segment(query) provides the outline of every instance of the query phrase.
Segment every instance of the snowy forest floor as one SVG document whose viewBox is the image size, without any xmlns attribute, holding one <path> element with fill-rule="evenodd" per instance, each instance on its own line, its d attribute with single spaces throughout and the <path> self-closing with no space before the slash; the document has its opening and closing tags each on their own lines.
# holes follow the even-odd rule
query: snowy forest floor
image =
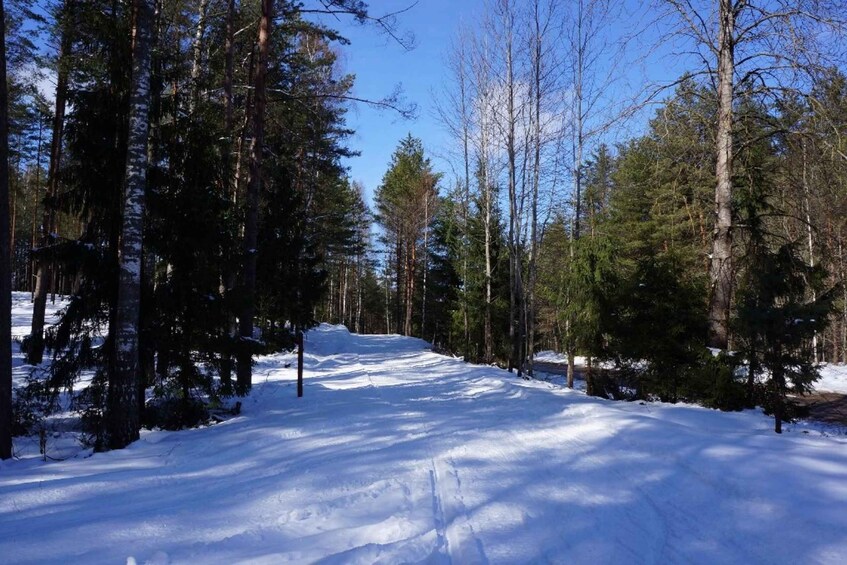
<svg viewBox="0 0 847 565">
<path fill-rule="evenodd" d="M 711 563 L 845 563 L 847 555 L 847 437 L 837 429 L 799 422 L 779 437 L 771 431 L 773 421 L 759 412 L 723 413 L 694 406 L 604 401 L 548 382 L 519 380 L 505 371 L 432 353 L 424 341 L 396 336 L 360 336 L 326 324 L 307 334 L 304 399 L 296 399 L 294 354 L 277 354 L 257 359 L 253 393 L 244 400 L 241 415 L 218 425 L 176 432 L 143 431 L 141 440 L 124 450 L 95 454 L 65 447 L 66 461 L 45 463 L 25 445 L 18 460 L 0 463 L 0 559 L 5 563 L 281 563 Z"/>
</svg>

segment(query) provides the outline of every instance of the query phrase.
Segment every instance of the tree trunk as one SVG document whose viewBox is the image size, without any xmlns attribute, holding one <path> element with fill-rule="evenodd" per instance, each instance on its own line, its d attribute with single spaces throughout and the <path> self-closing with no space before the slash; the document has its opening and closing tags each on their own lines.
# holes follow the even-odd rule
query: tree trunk
<svg viewBox="0 0 847 565">
<path fill-rule="evenodd" d="M 811 267 L 815 266 L 814 244 L 813 233 L 811 210 L 810 187 L 808 182 L 806 145 L 805 140 L 801 140 L 802 150 L 802 183 L 803 187 L 807 242 L 809 257 L 809 263 Z M 812 339 L 813 362 L 817 365 L 819 362 L 819 356 L 818 333 L 814 331 Z M 812 288 L 811 297 L 813 302 L 817 300 L 816 291 Z"/>
<path fill-rule="evenodd" d="M 734 27 L 733 1 L 729 0 L 719 0 L 718 95 L 717 162 L 716 169 L 715 218 L 710 274 L 711 289 L 709 307 L 709 323 L 708 346 L 725 350 L 728 346 L 730 309 L 733 282 L 732 251 L 732 194 L 733 138 L 732 131 L 733 121 Z"/>
<path fill-rule="evenodd" d="M 579 0 L 576 23 L 577 27 L 577 36 L 575 90 L 575 117 L 576 123 L 573 155 L 574 159 L 573 171 L 574 177 L 574 215 L 572 235 L 569 248 L 572 270 L 575 257 L 575 246 L 581 235 L 582 191 L 582 167 L 585 141 L 584 128 L 584 113 L 583 109 L 584 93 L 583 87 L 585 66 L 584 12 L 584 5 L 583 0 Z M 566 324 L 567 334 L 565 342 L 567 350 L 568 365 L 567 372 L 567 385 L 570 389 L 574 387 L 576 345 L 573 333 L 573 306 L 570 302 L 574 293 L 568 288 L 567 295 L 569 304 L 568 319 Z"/>
<path fill-rule="evenodd" d="M 403 248 L 401 236 L 402 231 L 399 229 L 395 232 L 398 234 L 397 238 L 395 254 L 395 267 L 396 271 L 395 275 L 396 281 L 395 308 L 395 316 L 394 320 L 399 334 L 400 328 L 402 318 L 401 301 L 402 292 L 405 292 L 405 286 L 401 292 L 401 284 L 403 284 L 403 260 Z"/>
<path fill-rule="evenodd" d="M 517 200 L 516 131 L 516 84 L 514 64 L 514 20 L 513 7 L 507 2 L 504 6 L 504 16 L 507 22 L 505 42 L 507 107 L 506 142 L 510 215 L 509 232 L 510 272 L 510 327 L 509 332 L 511 347 L 509 370 L 516 368 L 520 377 L 523 371 L 523 362 L 521 351 L 523 320 L 521 273 L 521 265 L 518 240 L 520 235 Z"/>
<path fill-rule="evenodd" d="M 11 214 L 9 236 L 9 240 L 7 244 L 10 258 L 10 269 L 9 273 L 11 278 L 12 284 L 11 288 L 14 290 L 17 285 L 17 268 L 15 255 L 17 220 L 17 192 L 11 184 L 11 173 L 10 175 L 10 189 L 9 189 L 11 201 Z"/>
<path fill-rule="evenodd" d="M 225 61 L 224 81 L 225 107 L 225 126 L 227 134 L 230 138 L 230 144 L 233 131 L 233 85 L 234 63 L 234 43 L 236 4 L 235 0 L 228 0 L 226 20 Z"/>
<path fill-rule="evenodd" d="M 426 337 L 426 316 L 427 294 L 428 253 L 429 253 L 428 245 L 429 215 L 429 191 L 425 189 L 424 196 L 424 218 L 425 222 L 424 227 L 423 265 L 422 272 L 422 308 L 421 337 Z"/>
<path fill-rule="evenodd" d="M 416 256 L 416 247 L 414 239 L 407 243 L 405 282 L 406 286 L 405 307 L 404 336 L 412 336 L 413 301 L 415 286 L 415 274 L 417 257 Z"/>
<path fill-rule="evenodd" d="M 253 335 L 253 322 L 255 311 L 259 202 L 262 185 L 262 168 L 264 137 L 264 123 L 266 103 L 266 78 L 267 74 L 271 24 L 273 17 L 273 0 L 262 0 L 258 45 L 258 58 L 254 80 L 254 104 L 252 120 L 253 135 L 250 148 L 249 179 L 247 188 L 243 258 L 243 274 L 244 304 L 239 321 L 240 336 L 242 341 L 237 358 L 237 386 L 241 394 L 248 392 L 252 383 L 252 347 L 249 342 Z"/>
<path fill-rule="evenodd" d="M 839 279 L 841 284 L 842 294 L 842 303 L 840 336 L 841 354 L 840 360 L 842 364 L 847 364 L 847 272 L 845 272 L 844 255 L 842 236 L 839 230 L 838 241 L 839 271 Z"/>
<path fill-rule="evenodd" d="M 6 74 L 5 23 L 5 14 L 4 1 L 0 0 L 0 459 L 9 459 L 12 455 L 12 369 L 11 342 L 11 255 L 9 251 L 10 228 L 9 205 L 9 182 L 8 111 L 8 96 Z"/>
<path fill-rule="evenodd" d="M 66 23 L 62 23 L 62 37 L 58 61 L 58 68 L 50 159 L 45 202 L 42 219 L 42 232 L 40 245 L 43 249 L 51 244 L 56 223 L 55 214 L 55 207 L 52 201 L 58 193 L 58 174 L 62 151 L 62 141 L 68 84 L 68 60 L 71 48 L 71 35 Z M 37 263 L 35 286 L 33 297 L 33 311 L 30 334 L 27 341 L 27 364 L 36 365 L 42 363 L 44 347 L 43 337 L 47 297 L 52 276 L 52 262 L 43 256 Z"/>
<path fill-rule="evenodd" d="M 493 277 L 492 252 L 492 236 L 493 206 L 492 189 L 488 176 L 487 145 L 487 133 L 488 125 L 484 108 L 481 113 L 480 144 L 481 175 L 482 191 L 484 211 L 484 243 L 485 265 L 485 294 L 484 317 L 483 362 L 489 364 L 493 362 L 492 295 Z"/>
<path fill-rule="evenodd" d="M 233 79 L 234 69 L 234 40 L 236 9 L 235 0 L 228 0 L 226 20 L 225 66 L 223 87 L 225 98 L 225 125 L 228 147 L 225 158 L 226 168 L 224 187 L 227 196 L 234 207 L 237 203 L 241 148 L 243 140 L 243 132 L 236 143 L 234 139 Z M 222 393 L 228 395 L 232 393 L 232 370 L 233 364 L 231 352 L 227 349 L 221 356 L 220 375 Z M 232 265 L 225 265 L 223 269 L 220 293 L 227 299 L 236 283 L 237 271 Z M 237 334 L 237 326 L 234 314 L 230 312 L 228 316 L 229 338 L 234 339 Z M 238 156 L 234 161 L 232 152 L 237 152 Z"/>
<path fill-rule="evenodd" d="M 462 310 L 464 337 L 463 353 L 465 361 L 469 361 L 470 338 L 468 284 L 468 269 L 470 242 L 469 229 L 470 188 L 469 125 L 467 102 L 465 67 L 465 58 L 462 56 L 461 65 L 460 83 L 461 95 L 462 132 L 464 180 L 462 210 L 464 238 L 462 249 Z"/>
<path fill-rule="evenodd" d="M 147 246 L 142 246 L 142 280 L 139 347 L 140 378 L 138 384 L 138 403 L 140 416 L 143 420 L 146 401 L 145 392 L 148 386 L 152 386 L 155 381 L 155 341 L 152 328 L 154 320 L 153 301 L 155 290 L 155 275 L 156 257 Z M 151 55 L 149 129 L 147 146 L 148 158 L 148 166 L 154 166 L 158 163 L 157 151 L 159 144 L 161 111 L 162 75 L 161 57 L 154 52 Z M 162 15 L 162 0 L 154 0 L 154 10 L 151 31 L 151 45 L 157 45 L 161 36 Z M 144 238 L 148 237 L 145 231 Z"/>
<path fill-rule="evenodd" d="M 135 0 L 135 34 L 133 43 L 132 82 L 130 97 L 129 126 L 120 253 L 115 346 L 115 370 L 110 376 L 107 412 L 107 446 L 112 449 L 121 449 L 139 437 L 140 419 L 138 400 L 140 372 L 139 359 L 139 333 L 142 257 L 142 239 L 148 157 L 148 134 L 149 122 L 152 21 L 154 8 L 152 0 Z"/>
<path fill-rule="evenodd" d="M 206 23 L 209 0 L 199 0 L 198 9 L 198 18 L 192 47 L 193 55 L 191 74 L 191 93 L 189 105 L 189 116 L 194 113 L 199 98 L 200 84 L 200 75 L 202 63 L 202 43 L 205 32 Z"/>
<path fill-rule="evenodd" d="M 36 245 L 37 229 L 37 215 L 40 192 L 40 169 L 43 144 L 43 117 L 39 112 L 39 123 L 37 147 L 35 190 L 33 191 L 32 210 L 32 218 L 30 238 L 30 248 L 34 249 Z M 30 271 L 27 280 L 27 289 L 31 291 L 34 298 L 34 280 L 36 265 L 34 258 L 30 257 L 28 263 Z"/>
<path fill-rule="evenodd" d="M 527 358 L 528 362 L 527 371 L 531 377 L 534 373 L 535 323 L 535 293 L 537 274 L 537 263 L 538 243 L 537 239 L 538 207 L 540 184 L 542 137 L 541 119 L 542 103 L 542 35 L 538 1 L 534 5 L 534 42 L 533 46 L 534 102 L 534 157 L 533 161 L 530 230 L 530 254 L 528 262 L 528 284 L 526 309 L 527 327 Z"/>
</svg>

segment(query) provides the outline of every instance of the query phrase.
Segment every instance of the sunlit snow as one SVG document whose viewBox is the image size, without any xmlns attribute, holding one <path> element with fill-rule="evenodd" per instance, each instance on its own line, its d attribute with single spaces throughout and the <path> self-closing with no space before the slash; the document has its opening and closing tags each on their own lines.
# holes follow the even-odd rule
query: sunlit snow
<svg viewBox="0 0 847 565">
<path fill-rule="evenodd" d="M 282 354 L 257 358 L 252 395 L 244 400 L 242 415 L 215 426 L 178 432 L 147 431 L 128 449 L 45 463 L 35 456 L 0 464 L 0 560 L 4 563 L 283 563 L 845 563 L 847 555 L 847 439 L 792 427 L 780 437 L 771 431 L 772 421 L 758 412 L 723 413 L 696 407 L 604 401 L 543 382 L 520 380 L 497 368 L 471 365 L 430 352 L 426 343 L 408 337 L 350 335 L 345 328 L 325 325 L 307 334 L 305 398 L 296 399 L 294 355 Z"/>
</svg>

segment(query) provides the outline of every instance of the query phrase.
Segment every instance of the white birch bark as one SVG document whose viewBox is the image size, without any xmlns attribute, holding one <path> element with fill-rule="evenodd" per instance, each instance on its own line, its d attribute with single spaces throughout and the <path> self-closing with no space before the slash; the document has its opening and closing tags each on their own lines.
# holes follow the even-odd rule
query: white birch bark
<svg viewBox="0 0 847 565">
<path fill-rule="evenodd" d="M 136 20 L 133 50 L 132 76 L 125 186 L 119 262 L 119 279 L 114 342 L 115 354 L 114 370 L 109 382 L 106 435 L 108 448 L 122 448 L 138 438 L 140 426 L 140 413 L 138 400 L 140 372 L 138 343 L 141 289 L 142 235 L 148 156 L 147 150 L 149 123 L 151 48 L 151 27 L 154 8 L 152 0 L 135 0 Z"/>
</svg>

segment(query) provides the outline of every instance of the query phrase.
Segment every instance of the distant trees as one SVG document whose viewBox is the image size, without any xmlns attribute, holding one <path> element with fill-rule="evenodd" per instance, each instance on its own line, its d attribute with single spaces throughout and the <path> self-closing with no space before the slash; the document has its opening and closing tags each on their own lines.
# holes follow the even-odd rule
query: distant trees
<svg viewBox="0 0 847 565">
<path fill-rule="evenodd" d="M 426 286 L 426 268 L 428 260 L 430 233 L 437 213 L 439 176 L 435 174 L 419 140 L 410 135 L 400 143 L 393 156 L 391 164 L 375 194 L 377 221 L 382 225 L 386 235 L 385 242 L 390 254 L 394 277 L 394 319 L 399 328 L 401 323 L 403 335 L 412 335 L 416 301 L 420 293 L 422 315 L 419 327 L 422 331 L 425 322 Z M 419 278 L 423 287 L 418 289 Z"/>
<path fill-rule="evenodd" d="M 203 417 L 206 403 L 250 389 L 253 353 L 290 345 L 295 335 L 314 324 L 329 293 L 340 297 L 344 322 L 380 331 L 369 308 L 380 293 L 369 254 L 369 217 L 360 187 L 352 186 L 340 159 L 353 153 L 346 146 L 345 117 L 353 79 L 339 71 L 334 44 L 343 38 L 319 21 L 321 14 L 348 16 L 392 33 L 393 20 L 371 17 L 363 3 L 341 0 L 307 6 L 293 2 L 138 1 L 131 3 L 62 1 L 39 29 L 60 47 L 55 62 L 58 80 L 54 116 L 39 97 L 16 97 L 24 109 L 32 105 L 34 119 L 21 121 L 18 129 L 41 136 L 19 150 L 25 189 L 14 203 L 26 203 L 24 225 L 36 267 L 29 267 L 30 254 L 18 253 L 14 271 L 31 273 L 14 279 L 18 290 L 34 290 L 36 305 L 31 334 L 24 345 L 31 365 L 40 364 L 45 346 L 53 357 L 47 371 L 47 388 L 70 387 L 83 371 L 94 371 L 93 381 L 75 399 L 96 449 L 121 448 L 137 437 L 140 425 L 188 426 Z M 71 295 L 59 323 L 44 330 L 44 309 L 50 289 Z M 44 147 L 52 136 L 48 171 L 42 171 Z M 236 383 L 232 378 L 233 359 L 238 360 Z"/>
<path fill-rule="evenodd" d="M 700 72 L 712 79 L 717 101 L 716 142 L 715 202 L 710 273 L 709 345 L 725 350 L 729 341 L 729 323 L 734 279 L 733 258 L 733 189 L 735 137 L 737 100 L 740 95 L 771 102 L 789 93 L 806 91 L 827 65 L 836 63 L 840 54 L 836 45 L 846 30 L 844 16 L 847 4 L 838 0 L 826 0 L 761 2 L 746 0 L 721 0 L 704 4 L 668 0 L 663 2 L 679 20 L 678 32 L 690 41 L 704 69 Z"/>
<path fill-rule="evenodd" d="M 350 180 L 342 160 L 353 155 L 345 119 L 354 79 L 338 65 L 339 36 L 320 17 L 344 15 L 393 31 L 391 19 L 373 19 L 362 2 L 345 0 L 305 3 L 286 0 L 64 1 L 44 21 L 21 9 L 7 15 L 10 48 L 8 147 L 9 269 L 15 289 L 34 292 L 32 331 L 22 346 L 32 366 L 50 352 L 49 388 L 70 387 L 83 371 L 94 371 L 93 383 L 76 399 L 97 449 L 123 447 L 162 411 L 146 410 L 148 390 L 155 392 L 152 404 L 171 406 L 177 426 L 195 422 L 208 402 L 251 389 L 253 354 L 291 345 L 298 334 L 320 320 L 345 324 L 353 330 L 418 335 L 469 360 L 496 363 L 531 376 L 536 349 L 549 346 L 567 352 L 571 387 L 577 356 L 584 354 L 589 392 L 702 402 L 727 407 L 760 402 L 786 418 L 788 391 L 807 391 L 817 360 L 847 360 L 847 298 L 845 244 L 847 88 L 834 41 L 844 30 L 843 3 L 835 0 L 682 2 L 655 0 L 672 22 L 667 39 L 699 60 L 675 81 L 640 133 L 627 140 L 613 139 L 611 126 L 636 110 L 617 89 L 627 51 L 609 29 L 618 10 L 604 0 L 489 0 L 477 25 L 462 32 L 451 49 L 438 113 L 454 141 L 449 176 L 441 174 L 413 134 L 400 141 L 369 209 L 365 187 Z M 59 49 L 52 61 L 58 80 L 54 105 L 36 93 L 26 72 L 39 48 L 25 37 L 27 19 Z M 752 364 L 742 391 L 732 375 L 737 356 L 704 356 L 703 338 L 716 348 L 741 350 Z M 50 290 L 71 295 L 60 323 L 45 330 L 44 315 Z M 616 390 L 598 362 L 612 363 L 632 380 Z M 406 113 L 395 97 L 379 103 Z M 381 227 L 379 242 L 370 233 L 374 221 Z"/>
</svg>

